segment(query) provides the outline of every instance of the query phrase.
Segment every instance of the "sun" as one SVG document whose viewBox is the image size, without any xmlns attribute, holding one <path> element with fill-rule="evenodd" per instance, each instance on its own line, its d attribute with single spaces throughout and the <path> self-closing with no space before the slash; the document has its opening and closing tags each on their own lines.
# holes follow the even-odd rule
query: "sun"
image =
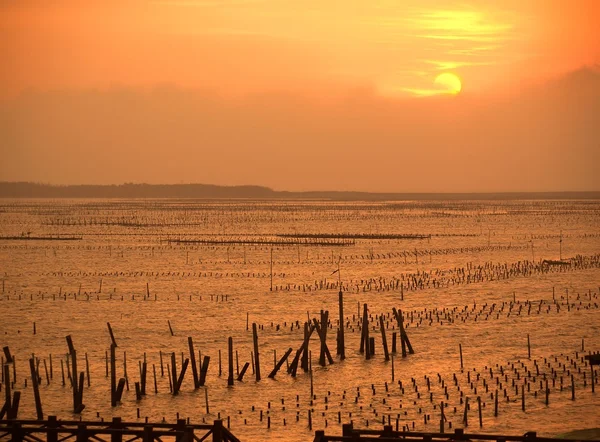
<svg viewBox="0 0 600 442">
<path fill-rule="evenodd" d="M 462 88 L 462 84 L 460 79 L 456 74 L 446 72 L 438 75 L 434 80 L 434 84 L 445 92 L 451 94 L 455 95 L 459 93 Z"/>
</svg>

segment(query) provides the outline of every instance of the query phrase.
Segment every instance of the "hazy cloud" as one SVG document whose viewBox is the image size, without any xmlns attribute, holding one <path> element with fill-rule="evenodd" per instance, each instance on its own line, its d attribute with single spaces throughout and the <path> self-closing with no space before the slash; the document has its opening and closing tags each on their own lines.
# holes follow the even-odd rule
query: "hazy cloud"
<svg viewBox="0 0 600 442">
<path fill-rule="evenodd" d="M 292 190 L 331 189 L 385 191 L 433 191 L 600 190 L 597 166 L 600 162 L 600 130 L 596 122 L 600 111 L 600 75 L 597 70 L 583 69 L 540 87 L 523 91 L 510 99 L 488 100 L 466 96 L 395 100 L 378 96 L 370 90 L 348 90 L 326 100 L 290 93 L 267 93 L 239 99 L 225 99 L 211 93 L 168 86 L 145 90 L 128 88 L 45 92 L 30 91 L 0 105 L 0 131 L 3 135 L 0 180 L 27 180 L 57 183 L 116 183 L 129 181 L 156 183 L 196 182 L 222 184 L 257 184 Z"/>
</svg>

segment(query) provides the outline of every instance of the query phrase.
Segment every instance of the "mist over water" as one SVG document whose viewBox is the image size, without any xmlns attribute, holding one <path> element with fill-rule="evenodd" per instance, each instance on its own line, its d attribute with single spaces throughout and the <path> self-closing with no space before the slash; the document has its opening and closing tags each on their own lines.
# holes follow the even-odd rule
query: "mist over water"
<svg viewBox="0 0 600 442">
<path fill-rule="evenodd" d="M 19 418 L 36 418 L 27 360 L 32 354 L 48 363 L 52 353 L 53 377 L 47 385 L 42 361 L 40 390 L 44 414 L 73 420 L 71 387 L 62 385 L 60 364 L 68 350 L 64 336 L 71 335 L 82 371 L 88 354 L 91 387 L 84 386 L 82 420 L 109 420 L 115 415 L 129 421 L 175 421 L 177 413 L 195 423 L 229 419 L 231 431 L 243 441 L 284 440 L 311 441 L 316 428 L 340 435 L 341 423 L 353 422 L 355 427 L 382 429 L 382 420 L 416 431 L 439 432 L 440 402 L 446 402 L 446 432 L 463 427 L 464 399 L 469 396 L 468 432 L 556 435 L 573 429 L 600 426 L 599 385 L 591 392 L 590 368 L 581 361 L 583 355 L 600 349 L 600 201 L 413 201 L 389 203 L 282 201 L 141 200 L 0 200 L 0 271 L 3 283 L 0 299 L 0 347 L 8 346 L 16 359 L 16 389 L 22 392 Z M 267 378 L 276 360 L 292 347 L 289 364 L 302 344 L 304 321 L 320 317 L 320 310 L 329 310 L 327 344 L 335 362 L 321 368 L 317 332 L 311 338 L 314 398 L 309 374 L 299 368 L 295 379 L 288 374 L 286 362 L 273 380 Z M 179 371 L 191 335 L 197 352 L 211 357 L 205 386 L 195 391 L 189 367 L 178 396 L 170 395 L 166 365 L 174 351 Z M 240 370 L 252 358 L 252 323 L 257 323 L 262 380 L 256 381 L 250 366 L 243 380 L 227 387 L 227 339 L 232 336 Z M 126 351 L 128 387 L 119 406 L 111 407 L 105 355 L 111 344 L 106 322 L 112 326 L 117 344 L 117 377 L 124 377 L 123 359 Z M 388 346 L 398 328 L 391 308 L 401 309 L 414 354 L 402 357 L 399 343 L 393 361 L 385 361 L 378 317 L 383 313 Z M 360 351 L 359 317 L 366 302 L 369 312 L 370 336 L 375 338 L 375 354 L 368 362 Z M 344 298 L 345 361 L 336 356 L 340 282 Z M 147 395 L 137 402 L 133 383 L 140 380 L 139 364 L 145 356 L 148 363 Z M 526 381 L 526 412 L 522 411 L 520 386 Z M 481 397 L 483 428 L 478 425 L 477 396 Z M 499 389 L 499 414 L 495 418 L 493 393 Z M 571 401 L 571 374 L 575 375 L 576 399 Z M 545 405 L 545 377 L 549 382 L 549 405 Z M 154 392 L 152 365 L 156 368 L 158 394 Z M 210 412 L 205 409 L 205 387 L 208 392 Z M 309 431 L 307 417 L 310 408 L 313 431 Z M 161 376 L 160 351 L 163 355 L 165 373 Z M 462 347 L 464 367 L 461 371 L 459 343 Z M 219 377 L 219 350 L 223 369 Z"/>
</svg>

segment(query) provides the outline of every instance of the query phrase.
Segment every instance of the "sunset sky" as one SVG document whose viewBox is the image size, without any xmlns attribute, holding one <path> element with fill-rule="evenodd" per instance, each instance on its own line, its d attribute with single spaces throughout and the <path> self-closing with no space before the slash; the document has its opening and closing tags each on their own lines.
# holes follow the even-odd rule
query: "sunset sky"
<svg viewBox="0 0 600 442">
<path fill-rule="evenodd" d="M 168 183 L 260 184 L 283 190 L 449 191 L 507 191 L 600 190 L 600 4 L 597 0 L 509 0 L 493 1 L 373 0 L 220 0 L 0 0 L 0 181 L 26 180 L 61 184 L 141 182 Z"/>
</svg>

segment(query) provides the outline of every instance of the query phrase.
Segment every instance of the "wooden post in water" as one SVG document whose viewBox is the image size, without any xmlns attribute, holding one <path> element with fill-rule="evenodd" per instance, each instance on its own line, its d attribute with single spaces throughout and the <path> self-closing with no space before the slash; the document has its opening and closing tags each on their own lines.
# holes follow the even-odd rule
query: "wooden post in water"
<svg viewBox="0 0 600 442">
<path fill-rule="evenodd" d="M 286 352 L 284 355 L 275 366 L 271 373 L 269 374 L 269 378 L 274 378 L 276 374 L 292 352 L 292 348 L 290 347 Z"/>
<path fill-rule="evenodd" d="M 192 337 L 188 337 L 188 343 L 190 354 L 191 365 L 194 384 L 194 388 L 197 389 L 199 388 L 199 379 L 197 367 L 195 354 Z"/>
<path fill-rule="evenodd" d="M 463 359 L 462 348 L 462 344 L 459 344 L 460 361 L 460 363 L 461 371 L 462 371 L 464 366 L 463 365 Z"/>
<path fill-rule="evenodd" d="M 339 349 L 338 354 L 340 355 L 340 359 L 343 360 L 345 359 L 345 344 L 344 325 L 343 302 L 343 291 L 340 285 L 339 298 L 339 325 L 340 329 L 339 340 Z"/>
<path fill-rule="evenodd" d="M 206 377 L 210 360 L 210 356 L 204 356 L 200 370 L 200 373 L 199 386 L 204 386 L 205 384 Z"/>
<path fill-rule="evenodd" d="M 407 335 L 404 328 L 404 320 L 402 310 L 396 310 L 394 307 L 392 310 L 395 317 L 398 323 L 400 333 L 400 337 L 402 346 L 402 356 L 405 357 L 407 356 L 406 349 L 408 349 L 408 354 L 414 354 L 414 351 Z"/>
<path fill-rule="evenodd" d="M 82 412 L 85 407 L 82 403 L 81 400 L 83 393 L 83 379 L 84 373 L 82 372 L 78 380 L 77 361 L 76 351 L 75 349 L 70 335 L 66 335 L 66 339 L 69 350 L 69 354 L 71 359 L 72 369 L 72 375 L 71 380 L 73 396 L 73 409 L 74 413 L 79 414 Z"/>
<path fill-rule="evenodd" d="M 250 364 L 249 362 L 246 362 L 243 367 L 237 378 L 238 381 L 243 381 L 243 378 Z"/>
<path fill-rule="evenodd" d="M 360 352 L 364 352 L 365 356 L 365 359 L 369 360 L 371 356 L 370 352 L 369 331 L 369 324 L 367 311 L 368 309 L 367 305 L 365 302 L 363 313 L 362 336 L 360 348 Z"/>
<path fill-rule="evenodd" d="M 531 351 L 530 340 L 530 336 L 531 335 L 527 334 L 527 340 L 528 354 L 528 358 L 531 359 Z"/>
<path fill-rule="evenodd" d="M 258 338 L 257 331 L 257 327 L 256 323 L 252 323 L 253 337 L 254 356 L 255 362 L 255 375 L 256 381 L 260 381 L 261 379 L 260 368 L 259 355 Z"/>
<path fill-rule="evenodd" d="M 116 345 L 113 343 L 110 348 L 110 363 L 111 385 L 111 406 L 115 407 L 117 405 L 116 394 L 116 357 L 115 353 Z M 62 359 L 61 362 L 62 364 Z"/>
<path fill-rule="evenodd" d="M 270 253 L 270 291 L 274 290 L 273 289 L 273 249 L 271 246 Z"/>
<path fill-rule="evenodd" d="M 111 340 L 113 346 L 117 347 L 117 345 L 113 332 L 112 328 L 109 322 L 107 322 L 107 325 Z"/>
<path fill-rule="evenodd" d="M 37 417 L 38 420 L 43 420 L 43 414 L 38 382 L 34 359 L 30 358 L 29 362 L 30 366 L 31 376 L 34 395 L 35 404 Z"/>
<path fill-rule="evenodd" d="M 389 361 L 390 358 L 388 349 L 384 323 L 383 315 L 380 315 L 379 318 L 381 334 L 382 334 L 382 344 L 384 352 L 385 360 L 385 361 Z"/>
<path fill-rule="evenodd" d="M 160 363 L 161 371 L 161 377 L 164 377 L 164 366 L 163 361 L 162 352 L 163 351 L 159 350 Z"/>
<path fill-rule="evenodd" d="M 9 367 L 8 362 L 1 368 L 3 369 L 4 379 L 6 380 L 4 388 L 5 390 L 5 403 L 6 413 L 10 412 L 11 406 L 11 392 L 10 371 Z M 0 416 L 2 413 L 0 410 Z"/>
<path fill-rule="evenodd" d="M 307 372 L 309 369 L 309 364 L 308 359 L 310 334 L 309 329 L 309 322 L 304 322 L 304 335 L 303 348 L 301 358 L 301 366 L 304 372 Z"/>
<path fill-rule="evenodd" d="M 326 357 L 330 365 L 333 361 L 326 343 L 326 338 L 328 326 L 328 316 L 329 312 L 321 310 L 321 319 L 320 324 L 316 319 L 312 319 L 320 339 L 320 350 L 319 363 L 322 367 L 326 365 Z"/>
<path fill-rule="evenodd" d="M 233 369 L 234 369 L 233 364 L 233 342 L 232 337 L 228 337 L 228 361 L 229 365 L 228 370 L 229 373 L 228 378 L 228 386 L 233 386 L 234 384 Z"/>
<path fill-rule="evenodd" d="M 494 396 L 494 416 L 497 417 L 498 415 L 498 390 L 496 389 Z"/>
<path fill-rule="evenodd" d="M 89 388 L 91 384 L 90 373 L 89 363 L 87 351 L 85 354 L 86 370 L 86 372 L 87 384 Z"/>
<path fill-rule="evenodd" d="M 154 387 L 155 394 L 157 394 L 158 393 L 157 384 L 156 367 L 154 363 L 152 366 L 153 367 L 153 371 Z"/>
</svg>

